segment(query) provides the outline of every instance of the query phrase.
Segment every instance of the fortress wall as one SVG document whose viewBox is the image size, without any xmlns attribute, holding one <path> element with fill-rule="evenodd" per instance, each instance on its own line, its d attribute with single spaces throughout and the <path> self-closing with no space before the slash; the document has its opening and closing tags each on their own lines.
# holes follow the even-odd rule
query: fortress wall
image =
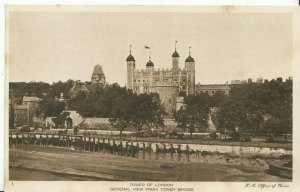
<svg viewBox="0 0 300 192">
<path fill-rule="evenodd" d="M 166 110 L 166 113 L 169 115 L 167 116 L 172 116 L 174 110 L 175 112 L 176 108 L 176 99 L 178 95 L 178 87 L 174 86 L 157 86 L 151 88 L 151 92 L 155 92 L 159 94 L 161 100 Z"/>
</svg>

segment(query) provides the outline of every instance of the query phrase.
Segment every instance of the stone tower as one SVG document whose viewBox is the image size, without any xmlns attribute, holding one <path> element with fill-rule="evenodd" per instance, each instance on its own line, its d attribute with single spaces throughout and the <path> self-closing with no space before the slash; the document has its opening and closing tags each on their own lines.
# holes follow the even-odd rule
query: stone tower
<svg viewBox="0 0 300 192">
<path fill-rule="evenodd" d="M 189 55 L 186 59 L 185 62 L 185 66 L 187 73 L 187 81 L 186 94 L 189 95 L 194 94 L 195 92 L 195 61 L 193 57 L 191 57 L 191 47 L 189 47 Z"/>
<path fill-rule="evenodd" d="M 103 72 L 102 66 L 98 65 L 95 65 L 94 68 L 91 78 L 92 85 L 99 85 L 104 86 L 105 84 L 105 76 Z"/>
<path fill-rule="evenodd" d="M 175 41 L 175 50 L 173 54 L 172 55 L 172 68 L 173 70 L 177 70 L 179 67 L 179 55 L 176 49 L 178 49 L 176 47 L 177 41 Z"/>
<path fill-rule="evenodd" d="M 127 62 L 127 89 L 129 89 L 133 90 L 133 73 L 135 69 L 135 60 L 133 56 L 131 54 L 131 47 L 132 47 L 130 44 L 130 53 L 126 60 Z"/>
<path fill-rule="evenodd" d="M 150 71 L 154 69 L 154 65 L 152 61 L 151 62 L 151 57 L 149 57 L 149 60 L 146 64 L 146 68 Z"/>
</svg>

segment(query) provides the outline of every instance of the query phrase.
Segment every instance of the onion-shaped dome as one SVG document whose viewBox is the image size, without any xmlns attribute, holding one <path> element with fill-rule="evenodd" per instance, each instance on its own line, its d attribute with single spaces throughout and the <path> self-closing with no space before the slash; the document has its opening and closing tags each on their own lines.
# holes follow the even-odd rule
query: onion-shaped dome
<svg viewBox="0 0 300 192">
<path fill-rule="evenodd" d="M 150 60 L 149 60 L 146 65 L 146 67 L 153 67 L 154 65 L 152 61 Z"/>
<path fill-rule="evenodd" d="M 186 59 L 185 62 L 195 62 L 194 58 L 189 55 Z"/>
<path fill-rule="evenodd" d="M 130 54 L 127 58 L 126 61 L 135 61 L 134 57 L 131 55 L 131 52 Z"/>
<path fill-rule="evenodd" d="M 173 54 L 172 53 L 172 57 L 179 57 L 179 55 L 177 51 L 175 50 Z"/>
</svg>

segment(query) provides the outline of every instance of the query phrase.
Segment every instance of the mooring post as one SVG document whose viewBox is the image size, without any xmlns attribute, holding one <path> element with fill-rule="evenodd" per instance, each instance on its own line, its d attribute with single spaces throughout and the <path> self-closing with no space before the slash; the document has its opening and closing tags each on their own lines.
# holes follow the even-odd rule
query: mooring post
<svg viewBox="0 0 300 192">
<path fill-rule="evenodd" d="M 83 149 L 85 152 L 86 148 L 86 138 L 87 137 L 83 136 Z"/>
<path fill-rule="evenodd" d="M 143 155 L 143 159 L 145 159 L 145 143 L 143 141 L 143 151 L 142 149 Z"/>
<path fill-rule="evenodd" d="M 51 145 L 54 146 L 54 134 L 52 134 L 51 141 Z"/>
<path fill-rule="evenodd" d="M 18 142 L 19 134 L 16 134 L 16 145 L 18 145 Z"/>
<path fill-rule="evenodd" d="M 93 152 L 95 152 L 95 137 L 93 137 Z"/>
<path fill-rule="evenodd" d="M 89 135 L 88 140 L 88 146 L 89 144 L 88 150 L 91 151 L 91 145 L 90 147 L 91 143 L 91 139 Z"/>
<path fill-rule="evenodd" d="M 103 141 L 103 148 L 102 146 L 103 150 L 103 153 L 105 153 L 105 139 L 104 137 L 102 143 Z"/>
<path fill-rule="evenodd" d="M 125 147 L 126 156 L 128 156 L 128 142 L 126 140 L 126 149 Z"/>
<path fill-rule="evenodd" d="M 177 149 L 178 157 L 179 162 L 181 159 L 181 145 L 179 144 Z"/>
<path fill-rule="evenodd" d="M 137 143 L 136 150 L 136 158 L 138 158 L 139 154 L 139 143 Z"/>
<path fill-rule="evenodd" d="M 70 148 L 70 137 L 68 135 L 66 138 L 66 147 L 69 148 Z"/>
<path fill-rule="evenodd" d="M 171 144 L 171 158 L 173 161 L 173 153 L 174 151 L 173 144 Z"/>
<path fill-rule="evenodd" d="M 134 157 L 134 151 L 133 146 L 133 142 L 131 142 L 131 148 L 130 146 L 131 150 L 131 157 Z"/>
<path fill-rule="evenodd" d="M 21 145 L 23 146 L 24 142 L 24 134 L 22 133 Z"/>
<path fill-rule="evenodd" d="M 98 136 L 97 141 L 97 150 L 99 154 L 100 151 L 100 140 Z"/>
<path fill-rule="evenodd" d="M 158 160 L 159 152 L 159 147 L 157 143 L 156 145 L 156 160 Z"/>
<path fill-rule="evenodd" d="M 114 155 L 115 153 L 115 140 L 113 140 L 113 148 L 112 149 Z"/>
<path fill-rule="evenodd" d="M 164 142 L 163 147 L 163 153 L 164 155 L 163 156 L 165 160 L 166 158 L 166 144 Z"/>
<path fill-rule="evenodd" d="M 123 147 L 122 140 L 121 140 L 119 145 L 120 149 L 120 155 L 123 156 Z"/>
<path fill-rule="evenodd" d="M 149 148 L 149 157 L 151 158 L 152 147 L 152 143 L 149 142 L 148 146 Z"/>
<path fill-rule="evenodd" d="M 190 162 L 189 157 L 189 145 L 186 145 L 186 150 L 187 162 Z"/>
<path fill-rule="evenodd" d="M 62 145 L 61 144 L 61 135 L 59 133 L 59 137 L 58 140 L 59 138 L 58 146 Z"/>
<path fill-rule="evenodd" d="M 111 153 L 111 144 L 110 144 L 110 139 L 109 138 L 107 139 L 107 153 L 109 153 L 110 154 Z M 109 137 L 109 136 L 108 136 Z"/>
</svg>

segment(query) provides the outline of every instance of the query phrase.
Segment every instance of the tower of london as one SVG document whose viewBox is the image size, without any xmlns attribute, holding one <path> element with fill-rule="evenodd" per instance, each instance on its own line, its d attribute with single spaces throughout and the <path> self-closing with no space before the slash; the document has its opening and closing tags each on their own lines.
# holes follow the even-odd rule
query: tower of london
<svg viewBox="0 0 300 192">
<path fill-rule="evenodd" d="M 126 60 L 127 62 L 127 89 L 131 89 L 134 93 L 138 94 L 149 93 L 158 93 L 163 104 L 166 110 L 167 114 L 172 115 L 176 108 L 176 100 L 179 96 L 179 92 L 183 92 L 187 95 L 195 94 L 195 59 L 191 56 L 191 52 L 189 49 L 189 54 L 185 61 L 184 67 L 180 69 L 179 57 L 180 57 L 175 45 L 175 50 L 172 55 L 172 67 L 164 69 L 156 69 L 153 62 L 149 56 L 149 61 L 146 64 L 144 69 L 136 69 L 135 64 L 135 59 L 132 54 L 130 48 L 130 53 Z"/>
</svg>

